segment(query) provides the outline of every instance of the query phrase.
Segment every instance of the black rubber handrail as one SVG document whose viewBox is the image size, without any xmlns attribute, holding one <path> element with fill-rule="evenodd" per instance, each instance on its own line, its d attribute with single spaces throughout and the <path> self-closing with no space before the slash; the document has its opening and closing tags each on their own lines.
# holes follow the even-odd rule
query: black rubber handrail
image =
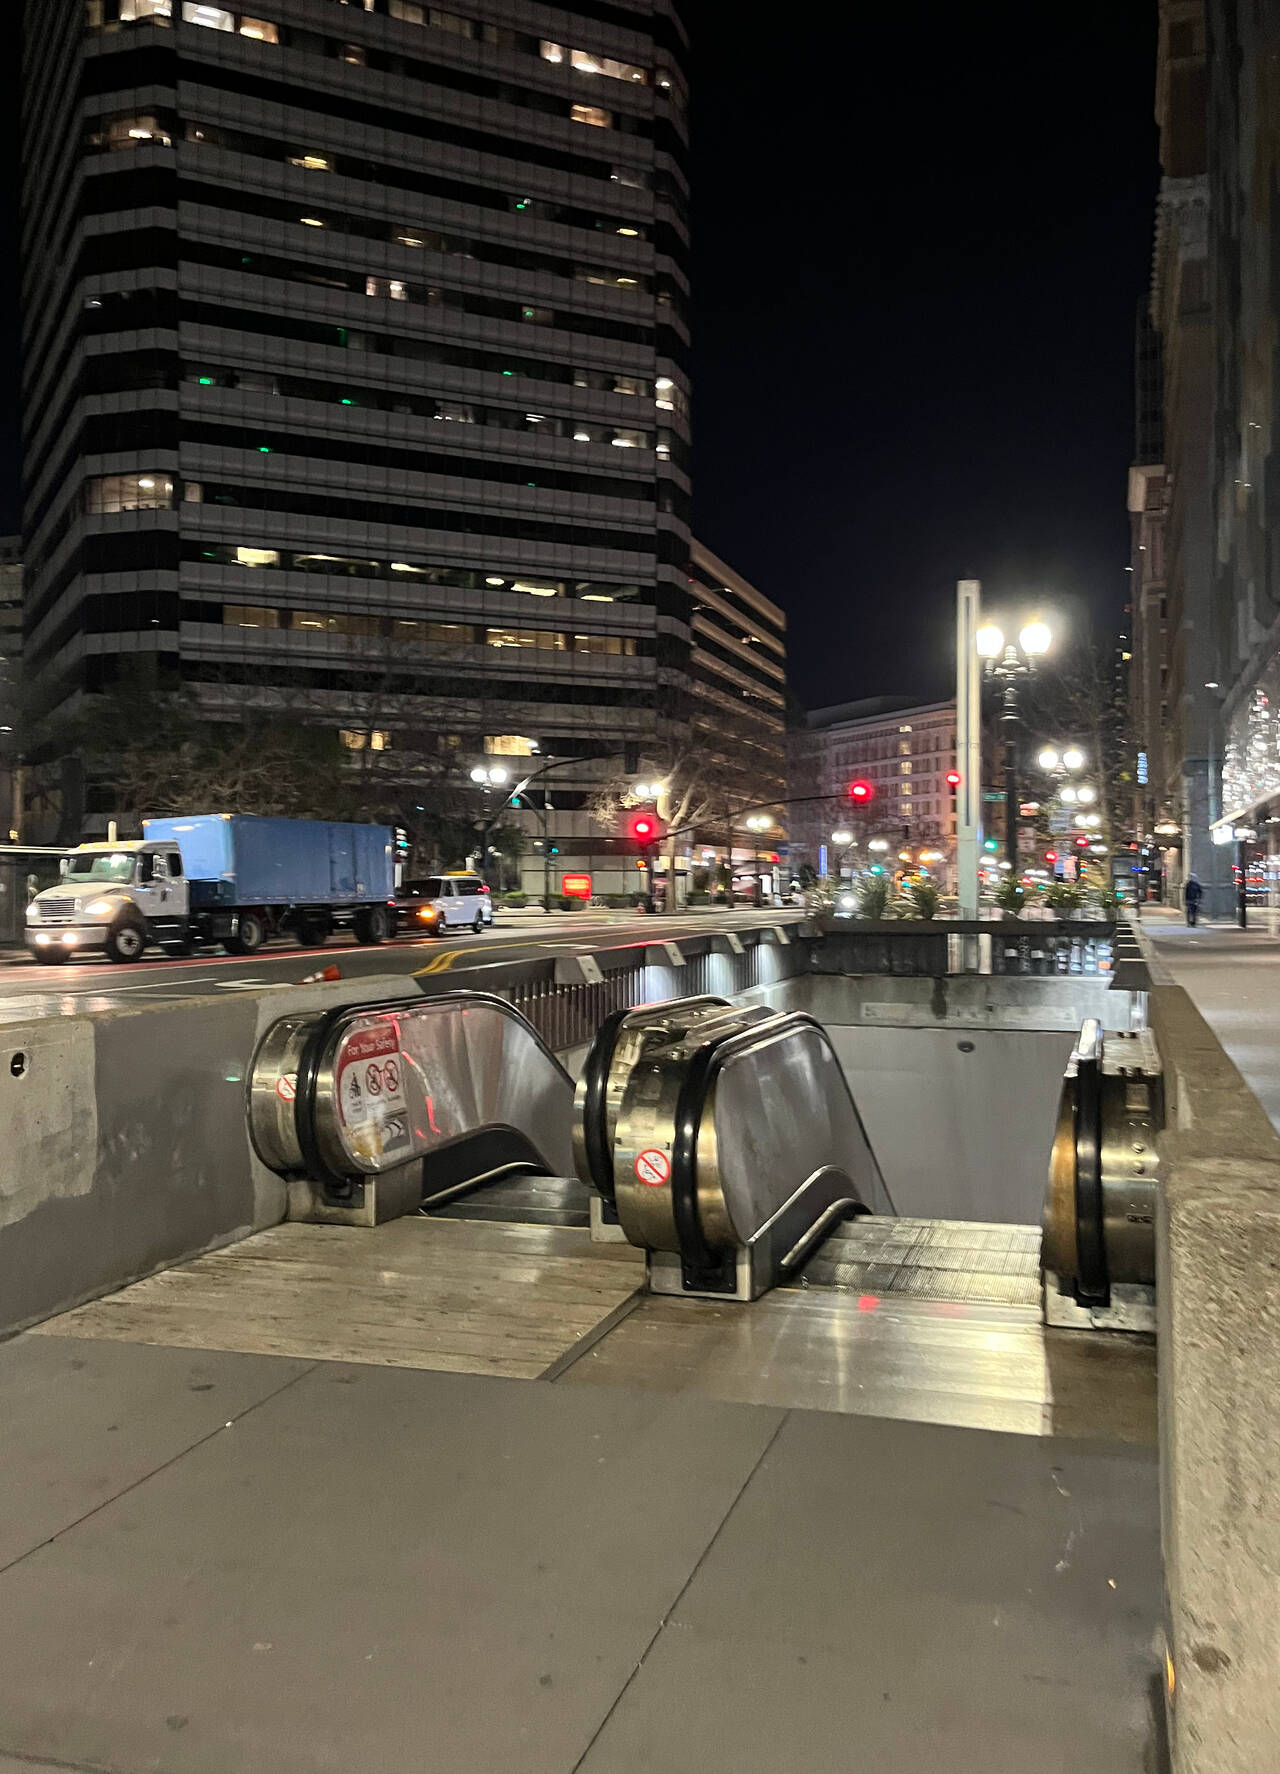
<svg viewBox="0 0 1280 1774">
<path fill-rule="evenodd" d="M 697 1148 L 702 1118 L 711 1086 L 726 1063 L 767 1038 L 772 1039 L 785 1031 L 802 1027 L 814 1028 L 835 1059 L 864 1141 L 891 1210 L 896 1214 L 889 1191 L 828 1033 L 814 1017 L 804 1012 L 789 1012 L 712 1041 L 692 1056 L 677 1098 L 671 1168 L 672 1210 L 686 1285 L 714 1291 L 732 1291 L 733 1277 L 727 1270 L 726 1260 L 712 1252 L 706 1238 L 697 1205 Z"/>
<path fill-rule="evenodd" d="M 373 1013 L 396 1013 L 442 1003 L 482 1005 L 496 1010 L 521 1025 L 572 1089 L 572 1078 L 529 1019 L 515 1006 L 497 994 L 462 990 L 437 994 L 416 993 L 410 997 L 372 1000 L 338 1005 L 322 1012 L 300 1055 L 294 1111 L 295 1130 L 308 1175 L 339 1200 L 349 1200 L 365 1176 L 378 1173 L 356 1170 L 347 1174 L 334 1169 L 323 1156 L 315 1125 L 315 1094 L 318 1071 L 330 1039 L 345 1021 Z"/>
<path fill-rule="evenodd" d="M 701 994 L 689 998 L 641 1006 L 632 1006 L 610 1014 L 600 1026 L 583 1065 L 582 1078 L 584 1089 L 582 1120 L 583 1147 L 590 1180 L 604 1200 L 611 1205 L 616 1205 L 612 1147 L 608 1131 L 608 1084 L 618 1042 L 624 1025 L 640 1011 L 669 1012 L 679 1008 L 714 1005 L 732 1008 L 728 999 L 712 994 Z"/>
<path fill-rule="evenodd" d="M 1076 1062 L 1073 1113 L 1077 1266 L 1076 1293 L 1079 1304 L 1110 1305 L 1110 1282 L 1105 1241 L 1102 1181 L 1102 1037 L 1098 1023 L 1092 1021 L 1083 1027 L 1074 1057 Z"/>
</svg>

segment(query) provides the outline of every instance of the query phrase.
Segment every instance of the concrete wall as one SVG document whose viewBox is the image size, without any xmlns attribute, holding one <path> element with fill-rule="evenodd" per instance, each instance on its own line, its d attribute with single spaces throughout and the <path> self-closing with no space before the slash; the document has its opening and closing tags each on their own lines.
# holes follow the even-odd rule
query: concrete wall
<svg viewBox="0 0 1280 1774">
<path fill-rule="evenodd" d="M 0 1335 L 174 1263 L 278 1222 L 285 1214 L 285 1184 L 258 1161 L 248 1142 L 244 1083 L 257 1040 L 268 1023 L 296 1008 L 404 996 L 413 984 L 402 977 L 321 984 L 254 995 L 241 993 L 4 1026 L 0 1054 Z"/>
<path fill-rule="evenodd" d="M 1114 1023 L 1127 1028 L 1131 1011 L 1128 994 L 1106 991 L 1106 981 L 959 977 L 939 981 L 881 977 L 839 978 L 813 974 L 755 994 L 780 1008 L 808 1011 L 828 1029 L 897 1209 L 905 1215 L 1038 1225 L 1042 1213 L 1048 1162 L 1064 1067 L 1083 1016 L 1111 1011 Z"/>
<path fill-rule="evenodd" d="M 1160 1143 L 1163 1178 L 1157 1233 L 1162 1520 L 1168 1603 L 1169 1707 L 1174 1774 L 1253 1774 L 1280 1761 L 1280 1313 L 1280 1138 L 1184 991 L 1174 985 L 1157 985 L 1152 991 L 1152 1025 L 1164 1057 L 1170 1124 Z"/>
</svg>

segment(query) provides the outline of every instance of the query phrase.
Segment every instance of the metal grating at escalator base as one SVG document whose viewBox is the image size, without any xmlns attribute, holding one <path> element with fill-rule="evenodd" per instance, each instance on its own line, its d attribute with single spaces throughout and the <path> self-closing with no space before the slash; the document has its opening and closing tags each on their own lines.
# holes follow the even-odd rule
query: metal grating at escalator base
<svg viewBox="0 0 1280 1774">
<path fill-rule="evenodd" d="M 501 1178 L 470 1193 L 437 1204 L 425 1203 L 421 1212 L 433 1218 L 584 1228 L 589 1224 L 589 1189 L 575 1178 L 559 1178 L 518 1174 Z"/>
<path fill-rule="evenodd" d="M 796 1285 L 949 1302 L 1038 1307 L 1040 1300 L 1040 1229 L 1033 1226 L 862 1216 L 846 1223 L 822 1245 L 800 1273 Z"/>
</svg>

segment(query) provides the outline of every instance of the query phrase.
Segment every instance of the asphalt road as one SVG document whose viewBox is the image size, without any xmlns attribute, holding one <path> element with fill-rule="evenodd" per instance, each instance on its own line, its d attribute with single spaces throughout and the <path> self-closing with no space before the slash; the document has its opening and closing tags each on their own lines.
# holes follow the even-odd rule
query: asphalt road
<svg viewBox="0 0 1280 1774">
<path fill-rule="evenodd" d="M 498 913 L 493 928 L 479 935 L 467 931 L 441 938 L 400 937 L 378 947 L 358 946 L 344 934 L 323 947 L 303 949 L 285 942 L 267 946 L 252 958 L 231 957 L 215 952 L 191 959 L 171 960 L 155 955 L 126 966 L 100 959 L 50 966 L 22 956 L 0 966 L 0 1020 L 105 1009 L 145 999 L 166 1000 L 295 983 L 333 963 L 345 977 L 449 974 L 452 979 L 490 964 L 579 951 L 585 946 L 644 940 L 654 941 L 777 920 L 779 911 L 733 911 L 679 915 Z"/>
</svg>

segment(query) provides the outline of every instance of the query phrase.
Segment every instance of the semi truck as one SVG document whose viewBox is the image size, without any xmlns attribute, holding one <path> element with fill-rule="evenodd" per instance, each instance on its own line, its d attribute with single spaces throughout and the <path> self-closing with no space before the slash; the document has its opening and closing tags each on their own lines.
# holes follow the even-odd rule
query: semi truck
<svg viewBox="0 0 1280 1774">
<path fill-rule="evenodd" d="M 153 947 L 170 956 L 189 956 L 199 943 L 220 943 L 230 954 L 253 955 L 270 935 L 289 932 L 304 946 L 322 945 L 336 928 L 351 927 L 359 943 L 381 944 L 395 930 L 393 837 L 390 828 L 374 825 L 215 814 L 145 819 L 142 839 L 94 841 L 76 846 L 62 861 L 60 883 L 37 894 L 27 908 L 26 945 L 41 961 L 62 962 L 85 951 L 103 950 L 113 962 L 135 962 Z"/>
</svg>

